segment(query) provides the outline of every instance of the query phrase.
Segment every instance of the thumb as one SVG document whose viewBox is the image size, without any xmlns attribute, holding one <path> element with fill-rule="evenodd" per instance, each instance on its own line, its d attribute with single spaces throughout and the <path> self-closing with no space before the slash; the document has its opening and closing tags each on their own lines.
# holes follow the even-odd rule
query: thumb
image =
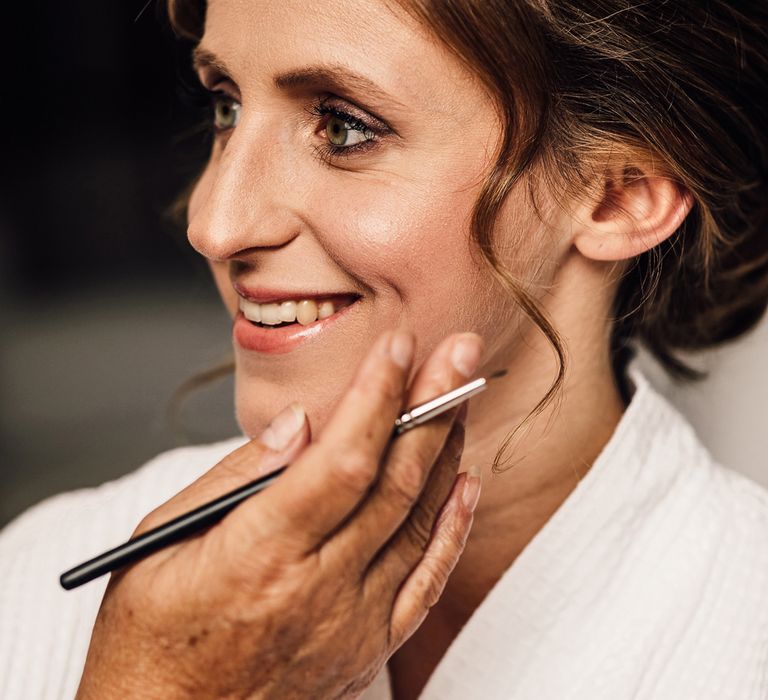
<svg viewBox="0 0 768 700">
<path fill-rule="evenodd" d="M 303 450 L 310 441 L 310 429 L 304 409 L 299 403 L 292 403 L 277 414 L 259 437 L 253 438 L 230 453 L 196 482 L 200 486 L 213 483 L 217 489 L 239 486 L 270 473 L 292 462 Z"/>
<path fill-rule="evenodd" d="M 293 402 L 275 416 L 267 427 L 257 439 L 266 447 L 276 452 L 281 452 L 287 448 L 291 442 L 304 426 L 306 422 L 306 416 L 303 408 L 298 402 Z"/>
<path fill-rule="evenodd" d="M 237 487 L 268 474 L 293 461 L 310 441 L 310 428 L 303 408 L 298 404 L 291 404 L 275 417 L 259 438 L 252 439 L 227 455 L 219 462 L 196 480 L 146 516 L 134 532 L 134 536 L 165 522 Z"/>
<path fill-rule="evenodd" d="M 293 402 L 276 415 L 268 426 L 256 440 L 267 449 L 262 453 L 257 476 L 263 475 L 281 467 L 290 462 L 298 456 L 309 441 L 310 437 L 310 430 L 304 409 L 299 403 Z"/>
</svg>

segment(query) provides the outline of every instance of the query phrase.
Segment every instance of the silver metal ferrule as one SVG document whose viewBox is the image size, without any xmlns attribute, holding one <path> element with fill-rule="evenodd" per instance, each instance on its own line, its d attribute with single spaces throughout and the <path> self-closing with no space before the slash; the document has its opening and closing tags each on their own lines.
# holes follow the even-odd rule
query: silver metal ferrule
<svg viewBox="0 0 768 700">
<path fill-rule="evenodd" d="M 441 414 L 485 389 L 487 383 L 485 378 L 479 378 L 410 409 L 394 421 L 394 434 L 398 435 Z"/>
</svg>

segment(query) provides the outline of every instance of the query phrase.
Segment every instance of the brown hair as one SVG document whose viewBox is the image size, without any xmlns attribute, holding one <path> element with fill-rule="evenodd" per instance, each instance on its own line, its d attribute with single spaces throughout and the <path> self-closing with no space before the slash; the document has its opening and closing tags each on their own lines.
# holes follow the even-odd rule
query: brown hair
<svg viewBox="0 0 768 700">
<path fill-rule="evenodd" d="M 766 172 L 768 168 L 768 62 L 763 48 L 768 44 L 768 5 L 762 2 L 717 2 L 649 0 L 635 4 L 620 0 L 569 1 L 539 0 L 393 0 L 438 37 L 487 87 L 503 117 L 502 145 L 473 211 L 471 235 L 492 271 L 508 287 L 523 310 L 549 340 L 558 358 L 559 373 L 544 397 L 502 445 L 492 467 L 498 472 L 499 458 L 515 433 L 553 400 L 563 384 L 565 368 L 564 342 L 536 303 L 497 258 L 491 240 L 493 224 L 509 192 L 534 165 L 561 194 L 577 193 L 593 183 L 608 154 L 618 152 L 652 159 L 693 195 L 694 206 L 679 229 L 665 241 L 632 260 L 623 272 L 614 301 L 610 351 L 617 384 L 627 401 L 626 366 L 635 353 L 634 341 L 641 341 L 674 378 L 692 380 L 705 376 L 678 357 L 674 351 L 696 351 L 736 338 L 754 327 L 768 306 L 768 250 Z M 204 29 L 205 0 L 167 0 L 170 23 L 177 35 L 198 42 Z M 185 211 L 188 190 L 174 206 Z"/>
</svg>

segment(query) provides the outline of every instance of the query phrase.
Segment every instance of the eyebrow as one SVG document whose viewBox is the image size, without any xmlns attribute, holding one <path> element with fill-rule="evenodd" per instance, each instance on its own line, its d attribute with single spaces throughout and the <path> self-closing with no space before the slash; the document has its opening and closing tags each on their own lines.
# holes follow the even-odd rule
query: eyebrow
<svg viewBox="0 0 768 700">
<path fill-rule="evenodd" d="M 370 98 L 395 106 L 405 108 L 403 104 L 368 78 L 352 71 L 342 64 L 320 63 L 276 75 L 272 80 L 275 87 L 286 90 L 304 87 L 328 87 L 338 90 L 352 89 Z M 212 52 L 200 46 L 196 46 L 192 53 L 192 65 L 196 71 L 204 67 L 212 67 L 234 82 L 231 72 L 223 61 Z"/>
</svg>

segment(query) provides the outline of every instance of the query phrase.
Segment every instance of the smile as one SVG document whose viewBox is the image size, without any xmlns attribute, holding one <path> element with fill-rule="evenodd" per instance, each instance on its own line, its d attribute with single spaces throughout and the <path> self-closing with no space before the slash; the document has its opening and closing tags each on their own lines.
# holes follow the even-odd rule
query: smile
<svg viewBox="0 0 768 700">
<path fill-rule="evenodd" d="M 316 336 L 345 316 L 356 306 L 361 297 L 354 295 L 328 295 L 330 296 L 305 299 L 287 299 L 277 302 L 260 303 L 239 296 L 239 311 L 235 318 L 233 330 L 233 340 L 243 349 L 257 352 L 277 354 L 289 352 L 302 343 Z"/>
<path fill-rule="evenodd" d="M 337 311 L 353 303 L 356 299 L 352 296 L 342 297 L 337 297 L 322 299 L 285 300 L 279 303 L 259 303 L 240 297 L 239 306 L 240 310 L 248 320 L 263 327 L 271 327 L 297 323 L 306 326 L 331 316 Z"/>
</svg>

